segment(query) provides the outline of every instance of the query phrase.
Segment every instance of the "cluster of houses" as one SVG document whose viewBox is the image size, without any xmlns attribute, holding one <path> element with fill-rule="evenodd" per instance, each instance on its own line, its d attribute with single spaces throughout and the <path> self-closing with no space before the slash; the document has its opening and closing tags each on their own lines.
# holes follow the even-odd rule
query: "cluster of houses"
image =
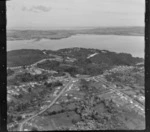
<svg viewBox="0 0 150 132">
<path fill-rule="evenodd" d="M 135 67 L 132 66 L 116 66 L 115 68 L 108 70 L 105 71 L 104 75 L 110 75 L 111 73 L 124 72 L 131 70 Z"/>
<path fill-rule="evenodd" d="M 145 109 L 140 105 L 138 104 L 140 103 L 137 103 L 131 99 L 129 98 L 125 95 L 122 93 L 118 92 L 116 93 L 119 97 L 119 98 L 123 100 L 123 103 L 120 103 L 120 105 L 129 104 L 128 106 L 132 108 L 130 109 L 133 109 L 139 114 L 143 116 L 144 116 L 145 112 Z"/>
</svg>

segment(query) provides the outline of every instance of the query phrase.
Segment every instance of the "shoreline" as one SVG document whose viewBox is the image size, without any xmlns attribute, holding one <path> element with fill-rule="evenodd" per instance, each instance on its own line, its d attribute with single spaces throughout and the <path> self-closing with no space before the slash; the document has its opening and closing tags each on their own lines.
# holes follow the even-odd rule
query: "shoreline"
<svg viewBox="0 0 150 132">
<path fill-rule="evenodd" d="M 75 34 L 62 37 L 63 36 L 59 37 L 44 37 L 38 38 L 40 37 L 30 38 L 26 39 L 28 38 L 7 38 L 7 41 L 12 41 L 27 40 L 31 40 L 40 41 L 42 39 L 59 40 L 69 38 L 73 36 L 82 35 L 91 35 L 104 36 L 102 35 L 109 36 L 114 36 L 112 35 L 117 36 L 124 36 L 139 37 L 144 37 L 144 35 L 140 34 L 99 34 L 85 33 L 77 33 L 79 34 Z"/>
</svg>

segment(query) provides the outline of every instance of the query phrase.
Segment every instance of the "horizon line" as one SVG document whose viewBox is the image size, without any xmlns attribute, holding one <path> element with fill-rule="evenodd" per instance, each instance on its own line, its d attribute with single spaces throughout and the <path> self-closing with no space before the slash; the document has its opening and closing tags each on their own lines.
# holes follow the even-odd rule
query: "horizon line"
<svg viewBox="0 0 150 132">
<path fill-rule="evenodd" d="M 146 26 L 133 26 L 135 25 L 131 26 L 126 26 L 128 25 L 124 26 L 71 26 L 65 27 L 67 26 L 57 27 L 39 27 L 41 28 L 37 27 L 17 27 L 9 28 L 11 27 L 5 29 L 8 30 L 43 30 L 58 29 L 79 29 L 84 28 L 82 29 L 91 28 L 113 28 L 126 27 L 126 28 L 133 27 L 140 27 L 144 28 Z"/>
</svg>

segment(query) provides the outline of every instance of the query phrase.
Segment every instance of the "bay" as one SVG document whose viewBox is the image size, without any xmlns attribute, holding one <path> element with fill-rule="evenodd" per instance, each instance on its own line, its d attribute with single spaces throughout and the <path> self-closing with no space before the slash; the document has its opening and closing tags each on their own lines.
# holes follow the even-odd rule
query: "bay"
<svg viewBox="0 0 150 132">
<path fill-rule="evenodd" d="M 128 36 L 110 35 L 77 35 L 67 38 L 53 40 L 49 39 L 42 39 L 37 41 L 33 39 L 34 40 L 19 40 L 7 41 L 7 51 L 21 49 L 39 49 L 44 50 L 42 49 L 51 50 L 56 50 L 64 48 L 80 47 L 87 48 L 93 48 L 102 50 L 106 50 L 113 51 L 119 53 L 121 52 L 126 53 L 131 53 L 133 56 L 138 57 L 144 57 L 144 36 Z"/>
</svg>

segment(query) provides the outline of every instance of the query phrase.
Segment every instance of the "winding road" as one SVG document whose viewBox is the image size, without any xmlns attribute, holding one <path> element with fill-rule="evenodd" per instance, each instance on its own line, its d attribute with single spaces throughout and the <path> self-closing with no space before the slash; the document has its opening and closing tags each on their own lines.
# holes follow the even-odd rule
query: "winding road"
<svg viewBox="0 0 150 132">
<path fill-rule="evenodd" d="M 28 65 L 25 65 L 28 67 L 29 66 L 33 67 L 40 63 L 41 63 L 48 60 L 50 61 L 51 60 L 55 60 L 60 61 L 60 60 L 56 58 L 54 59 L 50 58 L 46 58 L 44 59 L 43 59 L 32 64 Z M 7 67 L 7 69 L 13 69 L 11 70 L 22 68 L 22 66 L 18 66 L 16 67 Z"/>
<path fill-rule="evenodd" d="M 67 91 L 67 87 L 68 88 L 74 83 L 74 79 L 71 78 L 71 79 L 67 85 L 63 88 L 57 96 L 50 104 L 50 105 L 38 113 L 30 117 L 19 124 L 18 131 L 23 131 L 23 127 L 25 123 L 26 123 L 30 120 L 34 118 L 44 112 L 48 109 L 53 105 L 55 104 L 55 103 L 58 99 L 65 91 L 66 89 Z"/>
<path fill-rule="evenodd" d="M 18 131 L 22 131 L 24 130 L 23 128 L 25 123 L 26 123 L 32 119 L 36 117 L 42 113 L 44 112 L 55 104 L 55 103 L 59 98 L 67 89 L 71 88 L 73 84 L 78 80 L 76 79 L 71 78 L 69 82 L 69 83 L 66 84 L 66 85 L 60 92 L 52 102 L 45 108 L 39 112 L 32 116 L 19 123 L 18 130 Z M 113 91 L 121 93 L 125 95 L 126 95 L 128 99 L 133 100 L 133 102 L 137 104 L 139 106 L 143 108 L 144 108 L 144 106 L 132 98 L 130 97 L 126 94 L 117 89 L 111 85 L 109 84 L 101 78 L 97 77 L 99 78 L 91 77 L 91 79 L 95 80 L 97 82 L 102 82 L 100 83 L 104 84 L 110 88 L 110 90 L 115 90 Z M 33 66 L 35 66 L 39 63 L 41 63 L 47 60 L 54 60 L 52 59 L 43 59 L 29 66 L 35 67 Z M 9 67 L 10 69 L 21 68 L 20 66 L 18 67 Z"/>
</svg>

